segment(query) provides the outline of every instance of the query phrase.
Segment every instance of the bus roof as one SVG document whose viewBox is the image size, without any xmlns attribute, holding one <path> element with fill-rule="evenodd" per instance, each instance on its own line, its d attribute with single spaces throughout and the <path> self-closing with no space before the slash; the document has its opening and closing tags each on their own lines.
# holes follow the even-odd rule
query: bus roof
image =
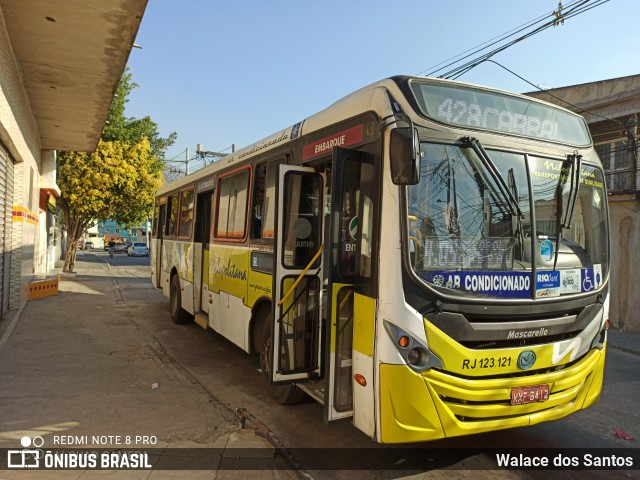
<svg viewBox="0 0 640 480">
<path fill-rule="evenodd" d="M 378 81 L 353 92 L 338 100 L 324 109 L 294 124 L 218 160 L 210 165 L 160 188 L 157 193 L 161 195 L 192 183 L 197 179 L 209 176 L 234 164 L 239 164 L 255 155 L 269 151 L 310 133 L 365 112 L 373 112 L 381 117 L 394 114 L 390 104 L 388 93 L 392 95 L 404 111 L 413 111 L 419 115 L 420 109 L 408 86 L 411 81 L 426 82 L 435 85 L 465 87 L 491 93 L 518 98 L 534 104 L 542 105 L 565 112 L 573 116 L 583 118 L 573 112 L 553 104 L 534 98 L 479 85 L 429 77 L 407 76 L 395 76 Z"/>
</svg>

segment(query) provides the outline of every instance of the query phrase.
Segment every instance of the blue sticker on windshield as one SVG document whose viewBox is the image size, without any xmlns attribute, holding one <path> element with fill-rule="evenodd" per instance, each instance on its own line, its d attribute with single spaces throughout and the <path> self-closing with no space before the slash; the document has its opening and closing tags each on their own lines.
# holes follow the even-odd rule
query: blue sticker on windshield
<svg viewBox="0 0 640 480">
<path fill-rule="evenodd" d="M 588 292 L 593 290 L 598 287 L 595 281 L 594 272 L 592 268 L 581 268 L 582 284 L 582 292 Z"/>
<path fill-rule="evenodd" d="M 560 271 L 540 271 L 536 273 L 536 298 L 544 298 L 560 296 Z"/>
<path fill-rule="evenodd" d="M 554 251 L 554 247 L 553 243 L 549 240 L 544 240 L 540 245 L 540 255 L 543 260 L 547 262 L 551 261 L 553 257 Z"/>
</svg>

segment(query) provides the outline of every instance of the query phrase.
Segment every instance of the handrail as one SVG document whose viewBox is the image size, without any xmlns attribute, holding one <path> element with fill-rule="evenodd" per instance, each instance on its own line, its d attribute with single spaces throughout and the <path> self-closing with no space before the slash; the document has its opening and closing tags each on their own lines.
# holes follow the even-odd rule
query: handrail
<svg viewBox="0 0 640 480">
<path fill-rule="evenodd" d="M 317 259 L 321 255 L 323 247 L 322 243 L 318 251 L 314 256 L 306 267 L 300 274 L 294 283 L 283 297 L 277 304 L 278 306 L 282 305 L 291 294 L 295 288 Z"/>
</svg>

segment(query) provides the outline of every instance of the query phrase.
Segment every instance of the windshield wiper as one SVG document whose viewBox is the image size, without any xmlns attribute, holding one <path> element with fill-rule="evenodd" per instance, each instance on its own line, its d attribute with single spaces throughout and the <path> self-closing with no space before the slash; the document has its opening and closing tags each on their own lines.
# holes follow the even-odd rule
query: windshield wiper
<svg viewBox="0 0 640 480">
<path fill-rule="evenodd" d="M 570 191 L 567 204 L 567 212 L 563 224 L 563 228 L 570 229 L 576 202 L 578 197 L 580 182 L 581 160 L 582 156 L 575 152 L 573 154 L 567 155 L 567 162 L 571 162 L 571 176 Z"/>
<path fill-rule="evenodd" d="M 522 225 L 521 216 L 517 216 L 515 231 L 519 242 L 519 259 L 522 259 L 524 254 L 524 233 Z M 509 186 L 510 190 L 515 198 L 519 198 L 519 196 L 515 176 L 513 167 L 508 170 L 508 176 Z"/>
<path fill-rule="evenodd" d="M 558 202 L 556 219 L 556 240 L 553 270 L 556 269 L 559 251 L 559 247 L 563 229 L 570 229 L 579 192 L 580 181 L 581 161 L 582 156 L 575 151 L 573 154 L 568 154 L 566 159 L 562 164 L 558 186 L 557 197 Z M 564 187 L 567 181 L 568 177 L 562 175 L 570 168 L 571 169 L 570 176 L 570 186 L 569 195 L 567 199 L 567 209 L 564 215 L 564 219 L 562 218 L 563 212 L 563 204 L 562 199 Z"/>
<path fill-rule="evenodd" d="M 483 164 L 485 168 L 497 186 L 503 198 L 507 203 L 512 215 L 517 216 L 519 220 L 523 214 L 516 199 L 511 192 L 497 168 L 494 162 L 493 162 L 484 148 L 478 140 L 472 137 L 465 137 L 461 139 L 463 148 L 467 147 L 471 147 Z"/>
</svg>

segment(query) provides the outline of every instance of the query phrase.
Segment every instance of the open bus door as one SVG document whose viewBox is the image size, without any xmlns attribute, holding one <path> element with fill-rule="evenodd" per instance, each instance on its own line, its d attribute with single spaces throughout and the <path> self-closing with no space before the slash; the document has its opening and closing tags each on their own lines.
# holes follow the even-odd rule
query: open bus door
<svg viewBox="0 0 640 480">
<path fill-rule="evenodd" d="M 322 264 L 324 204 L 324 177 L 313 168 L 279 165 L 277 193 L 276 249 L 273 282 L 273 306 L 271 380 L 272 384 L 283 384 L 319 377 L 321 365 L 321 295 L 323 280 Z"/>
<path fill-rule="evenodd" d="M 156 228 L 157 236 L 155 240 L 155 249 L 153 263 L 155 265 L 154 270 L 155 278 L 154 283 L 157 288 L 162 288 L 162 255 L 165 227 L 167 203 L 159 205 L 159 212 L 156 220 L 157 224 Z"/>
<path fill-rule="evenodd" d="M 203 311 L 208 314 L 209 309 L 208 296 L 209 274 L 210 233 L 211 227 L 212 200 L 213 196 L 212 191 L 202 193 L 198 193 L 196 200 L 196 216 L 194 238 L 194 260 L 193 265 L 199 265 L 202 267 L 194 269 L 194 314 Z"/>
<path fill-rule="evenodd" d="M 324 409 L 325 423 L 353 416 L 354 409 L 353 390 L 353 359 L 352 352 L 354 325 L 355 272 L 357 262 L 359 221 L 360 175 L 362 160 L 362 153 L 358 151 L 335 147 L 333 153 L 331 196 L 330 241 L 328 252 L 330 252 L 330 266 L 325 274 L 328 281 L 327 287 L 328 315 L 326 330 L 327 349 L 324 400 Z"/>
<path fill-rule="evenodd" d="M 328 234 L 330 261 L 325 273 L 327 284 L 328 318 L 325 328 L 325 366 L 324 417 L 325 423 L 352 417 L 353 425 L 372 437 L 375 432 L 374 339 L 375 335 L 376 289 L 373 261 L 376 257 L 375 251 L 377 196 L 377 174 L 374 156 L 360 151 L 334 147 L 333 151 L 330 225 Z"/>
</svg>

